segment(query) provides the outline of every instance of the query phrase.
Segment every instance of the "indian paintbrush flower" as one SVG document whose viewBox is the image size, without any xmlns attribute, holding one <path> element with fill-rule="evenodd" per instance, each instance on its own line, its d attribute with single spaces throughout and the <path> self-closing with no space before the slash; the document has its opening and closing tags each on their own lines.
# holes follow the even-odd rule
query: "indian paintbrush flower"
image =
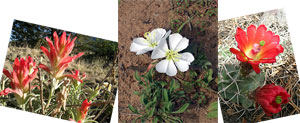
<svg viewBox="0 0 300 123">
<path fill-rule="evenodd" d="M 290 96 L 285 89 L 280 86 L 276 86 L 273 84 L 267 84 L 262 87 L 258 87 L 255 92 L 255 96 L 254 96 L 256 103 L 256 108 L 260 104 L 264 111 L 268 116 L 272 116 L 270 115 L 275 114 L 281 111 L 281 104 L 285 104 L 289 102 L 289 98 Z"/>
<path fill-rule="evenodd" d="M 67 77 L 71 77 L 81 82 L 83 81 L 72 75 L 63 75 L 64 72 L 67 67 L 68 67 L 69 63 L 76 59 L 84 54 L 82 52 L 74 56 L 69 56 L 72 51 L 75 44 L 74 43 L 76 39 L 76 37 L 71 40 L 71 35 L 68 36 L 68 38 L 66 38 L 66 32 L 63 32 L 63 33 L 59 40 L 59 38 L 56 32 L 54 32 L 53 37 L 54 41 L 54 45 L 53 42 L 47 37 L 46 36 L 46 41 L 47 41 L 49 46 L 49 50 L 46 48 L 42 46 L 40 48 L 45 54 L 48 58 L 50 62 L 50 66 L 49 67 L 43 64 L 39 64 L 39 67 L 49 73 L 55 80 L 59 80 L 64 78 Z"/>
<path fill-rule="evenodd" d="M 73 78 L 77 78 L 77 79 L 73 79 L 73 81 L 76 86 L 77 86 L 83 82 L 82 80 L 86 78 L 86 74 L 84 73 L 80 74 L 79 70 L 75 70 L 75 72 L 71 71 L 73 73 L 71 74 L 66 75 L 64 76 L 72 79 Z M 78 81 L 78 79 L 81 80 L 82 81 Z"/>
<path fill-rule="evenodd" d="M 19 105 L 23 105 L 26 101 L 26 97 L 27 97 L 30 90 L 34 88 L 34 86 L 29 87 L 29 82 L 30 84 L 35 77 L 36 79 L 36 77 L 38 70 L 36 66 L 36 64 L 30 56 L 27 56 L 25 59 L 23 58 L 20 59 L 16 58 L 15 59 L 12 72 L 7 71 L 9 70 L 3 69 L 3 73 L 10 79 L 10 84 L 11 88 L 7 88 L 0 92 L 0 95 L 6 95 L 10 93 L 14 93 L 14 95 Z"/>
<path fill-rule="evenodd" d="M 235 38 L 238 44 L 238 48 L 241 50 L 238 50 L 234 48 L 230 48 L 231 52 L 236 55 L 237 59 L 242 62 L 246 62 L 250 64 L 256 73 L 260 73 L 259 63 L 272 63 L 276 62 L 276 56 L 284 51 L 283 47 L 279 44 L 280 38 L 279 36 L 270 31 L 267 31 L 267 29 L 265 25 L 261 25 L 256 29 L 255 25 L 250 25 L 247 29 L 247 33 L 243 30 L 241 28 L 237 28 L 237 32 L 236 33 Z"/>
<path fill-rule="evenodd" d="M 91 105 L 91 104 L 92 103 L 87 101 L 89 100 L 85 99 L 82 104 L 80 108 L 77 109 L 77 113 L 75 117 L 75 120 L 76 122 L 81 123 L 83 123 L 86 117 L 88 110 Z M 74 121 L 73 119 L 69 119 L 72 121 Z"/>
<path fill-rule="evenodd" d="M 188 70 L 189 68 L 190 63 L 194 61 L 194 57 L 191 53 L 187 52 L 179 54 L 181 53 L 178 53 L 186 48 L 187 48 L 189 41 L 187 38 L 183 37 L 178 33 L 174 33 L 176 34 L 171 34 L 169 37 L 169 48 L 166 40 L 162 40 L 159 44 L 156 50 L 153 51 L 151 57 L 152 59 L 165 58 L 163 57 L 167 58 L 163 60 L 156 64 L 156 70 L 160 73 L 165 73 L 170 76 L 175 76 L 177 73 L 177 69 L 178 67 L 179 71 L 184 72 Z"/>
<path fill-rule="evenodd" d="M 157 28 L 150 32 L 146 32 L 144 35 L 145 38 L 140 37 L 136 38 L 134 38 L 132 43 L 130 47 L 130 51 L 132 52 L 136 52 L 136 56 L 137 55 L 143 54 L 149 51 L 155 50 L 157 46 L 161 40 L 165 40 L 168 35 L 167 33 L 166 35 L 166 30 L 161 28 Z M 168 33 L 170 33 L 169 31 Z"/>
</svg>

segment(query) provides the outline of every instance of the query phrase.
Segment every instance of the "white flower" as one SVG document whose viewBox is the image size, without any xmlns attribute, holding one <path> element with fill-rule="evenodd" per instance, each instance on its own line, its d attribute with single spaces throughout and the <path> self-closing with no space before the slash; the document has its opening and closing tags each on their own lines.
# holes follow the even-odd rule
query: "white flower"
<svg viewBox="0 0 300 123">
<path fill-rule="evenodd" d="M 169 37 L 169 48 L 166 41 L 167 40 L 162 40 L 158 45 L 156 50 L 152 52 L 151 58 L 154 59 L 162 58 L 166 57 L 167 58 L 163 60 L 156 64 L 156 70 L 160 73 L 165 73 L 169 76 L 175 76 L 177 73 L 177 69 L 178 67 L 179 71 L 184 72 L 188 70 L 189 68 L 190 63 L 194 61 L 194 57 L 191 53 L 187 52 L 183 53 L 177 53 L 187 48 L 189 41 L 187 38 L 183 37 L 178 33 L 174 33 L 176 34 L 171 34 Z"/>
<path fill-rule="evenodd" d="M 165 40 L 170 33 L 168 32 L 169 34 L 166 34 L 166 30 L 161 28 L 157 28 L 150 32 L 146 32 L 144 35 L 145 38 L 140 37 L 136 38 L 134 38 L 132 44 L 131 42 L 130 51 L 132 52 L 136 52 L 136 56 L 137 55 L 143 54 L 149 51 L 155 50 L 155 49 L 161 40 Z"/>
</svg>

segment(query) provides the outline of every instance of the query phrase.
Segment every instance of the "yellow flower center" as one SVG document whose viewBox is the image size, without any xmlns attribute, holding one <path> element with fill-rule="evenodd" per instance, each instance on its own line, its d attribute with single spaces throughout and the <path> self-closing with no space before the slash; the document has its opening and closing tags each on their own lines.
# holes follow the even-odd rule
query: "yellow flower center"
<svg viewBox="0 0 300 123">
<path fill-rule="evenodd" d="M 173 50 L 168 50 L 166 53 L 166 59 L 168 60 L 172 60 L 176 62 L 178 62 L 181 55 L 177 52 Z"/>
<path fill-rule="evenodd" d="M 150 32 L 146 32 L 144 35 L 144 37 L 145 37 L 147 42 L 149 45 L 148 46 L 152 48 L 156 47 L 158 45 L 157 41 L 155 41 L 151 42 L 151 39 L 155 39 L 155 35 L 157 35 L 155 33 L 151 34 Z"/>
<path fill-rule="evenodd" d="M 258 43 L 254 43 L 252 47 L 253 48 L 245 51 L 247 52 L 245 52 L 247 56 L 255 60 L 259 60 L 261 55 L 260 55 L 259 51 L 260 52 L 262 47 L 265 45 L 265 40 L 264 42 L 263 40 L 259 42 L 259 45 Z"/>
</svg>

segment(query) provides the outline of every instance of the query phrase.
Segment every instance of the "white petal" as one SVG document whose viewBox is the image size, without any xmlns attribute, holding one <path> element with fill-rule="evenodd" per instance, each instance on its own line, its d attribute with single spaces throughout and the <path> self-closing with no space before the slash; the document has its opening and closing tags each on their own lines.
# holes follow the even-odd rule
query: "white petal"
<svg viewBox="0 0 300 123">
<path fill-rule="evenodd" d="M 150 47 L 147 47 L 147 48 L 137 51 L 136 54 L 137 55 L 143 54 L 149 51 L 152 51 L 154 49 Z"/>
<path fill-rule="evenodd" d="M 180 59 L 186 61 L 190 63 L 194 61 L 194 57 L 191 53 L 187 52 L 179 54 L 182 56 L 178 59 Z"/>
<path fill-rule="evenodd" d="M 158 45 L 156 48 L 155 47 L 151 55 L 151 58 L 154 59 L 162 58 L 166 56 L 166 51 L 169 50 L 167 45 L 166 40 L 162 40 Z"/>
<path fill-rule="evenodd" d="M 151 37 L 152 40 L 150 41 L 152 42 L 156 41 L 158 44 L 166 33 L 166 30 L 161 28 L 156 28 L 158 29 L 153 29 L 155 30 L 151 31 L 150 35 L 155 37 Z"/>
<path fill-rule="evenodd" d="M 131 43 L 130 50 L 131 52 L 135 52 L 139 51 L 148 47 L 149 46 L 145 46 L 134 43 Z"/>
<path fill-rule="evenodd" d="M 173 33 L 175 34 L 171 34 L 169 37 L 169 45 L 171 50 L 173 50 L 177 47 L 178 43 L 182 40 L 182 36 L 178 33 Z"/>
<path fill-rule="evenodd" d="M 163 60 L 156 64 L 156 70 L 160 73 L 166 73 L 168 67 L 169 61 L 165 59 L 166 60 Z"/>
<path fill-rule="evenodd" d="M 133 52 L 138 52 L 136 54 L 138 55 L 143 54 L 149 51 L 152 51 L 154 49 L 148 46 L 145 46 L 134 43 L 132 43 L 130 47 L 130 51 Z"/>
<path fill-rule="evenodd" d="M 162 37 L 161 41 L 166 40 L 169 36 L 171 34 L 171 30 L 170 30 Z"/>
<path fill-rule="evenodd" d="M 191 63 L 180 59 L 179 61 L 175 62 L 176 66 L 179 70 L 179 71 L 184 72 L 188 70 L 189 68 L 189 64 Z"/>
<path fill-rule="evenodd" d="M 177 73 L 177 68 L 176 68 L 174 63 L 171 59 L 168 64 L 168 67 L 166 73 L 168 76 L 175 76 Z"/>
<path fill-rule="evenodd" d="M 189 43 L 189 40 L 188 39 L 184 37 L 185 38 L 181 38 L 183 39 L 179 42 L 174 50 L 178 52 L 179 52 L 187 48 Z"/>
<path fill-rule="evenodd" d="M 139 37 L 138 38 L 134 38 L 133 41 L 133 43 L 140 44 L 138 45 L 148 46 L 149 44 L 146 39 Z"/>
</svg>

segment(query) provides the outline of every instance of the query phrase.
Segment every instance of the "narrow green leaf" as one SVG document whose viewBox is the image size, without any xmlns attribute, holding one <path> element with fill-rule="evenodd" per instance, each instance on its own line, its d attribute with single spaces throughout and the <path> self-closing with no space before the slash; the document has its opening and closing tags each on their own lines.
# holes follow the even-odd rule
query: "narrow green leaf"
<svg viewBox="0 0 300 123">
<path fill-rule="evenodd" d="M 172 81 L 170 83 L 170 92 L 173 92 L 174 88 L 173 85 L 174 87 L 175 80 L 173 78 Z"/>
<path fill-rule="evenodd" d="M 153 68 L 151 68 L 146 74 L 146 78 L 150 79 L 151 78 L 152 79 Z"/>
<path fill-rule="evenodd" d="M 209 111 L 207 115 L 207 118 L 217 118 L 218 116 L 218 111 L 217 113 L 218 109 L 218 102 L 216 101 L 212 103 L 211 103 L 209 107 L 208 106 L 208 111 Z"/>
<path fill-rule="evenodd" d="M 207 79 L 208 83 L 211 82 L 211 81 L 213 78 L 212 79 L 213 71 L 214 70 L 210 69 L 208 71 L 208 75 Z"/>
<path fill-rule="evenodd" d="M 164 104 L 165 111 L 169 112 L 173 111 L 171 110 L 173 106 L 171 101 L 167 101 L 169 102 L 166 102 L 165 106 Z"/>
<path fill-rule="evenodd" d="M 156 117 L 154 117 L 152 121 L 152 123 L 158 123 L 158 118 Z"/>
<path fill-rule="evenodd" d="M 132 112 L 136 114 L 139 114 L 138 110 L 135 108 L 130 104 L 129 103 L 128 107 L 131 111 Z"/>
<path fill-rule="evenodd" d="M 145 95 L 141 95 L 140 98 L 140 102 L 144 105 L 148 104 L 147 103 L 145 99 Z"/>
<path fill-rule="evenodd" d="M 186 24 L 191 21 L 194 17 L 189 18 L 187 21 L 186 21 L 178 28 L 177 33 L 181 33 L 180 32 L 183 28 L 185 25 Z"/>
<path fill-rule="evenodd" d="M 217 111 L 219 110 L 215 110 L 208 112 L 207 117 L 208 118 L 217 118 L 218 116 L 218 112 Z"/>
<path fill-rule="evenodd" d="M 138 73 L 138 71 L 135 71 L 135 75 L 134 73 L 135 78 L 137 81 L 141 81 L 141 79 Z"/>
<path fill-rule="evenodd" d="M 171 113 L 182 113 L 183 112 L 188 108 L 189 104 L 190 103 L 186 103 L 181 107 L 179 107 L 181 108 L 176 111 Z"/>
<path fill-rule="evenodd" d="M 141 94 L 137 91 L 132 92 L 136 95 L 140 95 Z"/>
<path fill-rule="evenodd" d="M 154 100 L 146 104 L 145 108 L 147 111 L 150 107 L 154 106 L 152 105 L 156 103 L 156 100 Z"/>
<path fill-rule="evenodd" d="M 149 112 L 148 117 L 152 117 L 154 113 L 155 109 L 155 107 L 151 108 L 151 110 Z"/>
<path fill-rule="evenodd" d="M 219 109 L 218 108 L 218 102 L 217 101 L 212 103 L 211 103 L 209 107 L 208 106 L 208 111 L 215 110 Z"/>
<path fill-rule="evenodd" d="M 167 82 L 163 81 L 159 81 L 159 82 L 162 88 L 163 87 L 167 85 Z"/>
<path fill-rule="evenodd" d="M 176 121 L 180 123 L 184 123 L 183 122 L 179 117 L 175 117 L 171 116 L 168 118 L 172 118 L 171 119 Z"/>
<path fill-rule="evenodd" d="M 168 93 L 166 89 L 163 89 L 163 99 L 166 103 L 169 99 L 168 96 Z"/>
<path fill-rule="evenodd" d="M 175 79 L 172 79 L 170 86 L 170 91 L 172 92 L 180 87 L 179 81 L 178 83 Z"/>
</svg>

